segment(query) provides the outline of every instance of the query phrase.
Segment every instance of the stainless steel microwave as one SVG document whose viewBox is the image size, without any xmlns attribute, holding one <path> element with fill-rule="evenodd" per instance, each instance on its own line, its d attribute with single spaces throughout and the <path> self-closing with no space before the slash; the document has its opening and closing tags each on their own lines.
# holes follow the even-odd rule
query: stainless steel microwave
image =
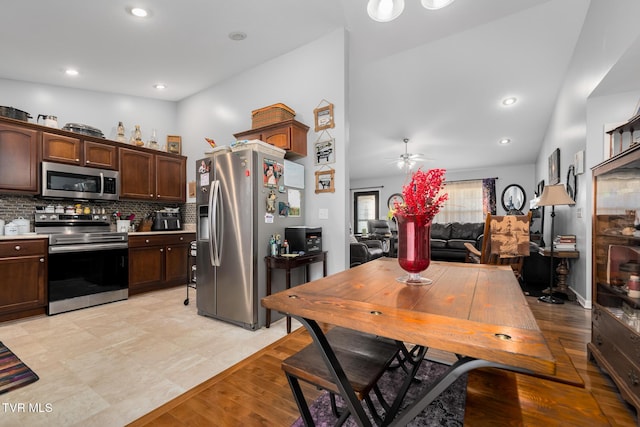
<svg viewBox="0 0 640 427">
<path fill-rule="evenodd" d="M 92 168 L 70 165 L 42 161 L 42 189 L 41 193 L 43 197 L 66 198 L 94 200 L 119 200 L 119 171 Z"/>
</svg>

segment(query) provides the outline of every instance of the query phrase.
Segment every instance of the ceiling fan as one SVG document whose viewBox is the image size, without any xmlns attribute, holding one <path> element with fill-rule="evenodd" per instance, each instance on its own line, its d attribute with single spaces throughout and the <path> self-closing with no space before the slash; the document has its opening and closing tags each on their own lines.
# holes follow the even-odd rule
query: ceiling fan
<svg viewBox="0 0 640 427">
<path fill-rule="evenodd" d="M 403 141 L 405 145 L 405 150 L 404 154 L 401 154 L 397 160 L 397 165 L 399 169 L 405 169 L 408 173 L 415 166 L 417 162 L 421 162 L 427 160 L 423 156 L 423 154 L 417 153 L 413 154 L 408 152 L 408 145 L 409 139 L 404 137 Z"/>
</svg>

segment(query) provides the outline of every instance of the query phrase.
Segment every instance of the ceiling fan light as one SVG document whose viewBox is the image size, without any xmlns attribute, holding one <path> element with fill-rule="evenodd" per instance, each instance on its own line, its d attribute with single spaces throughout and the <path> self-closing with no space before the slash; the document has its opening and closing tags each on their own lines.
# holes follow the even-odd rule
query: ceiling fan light
<svg viewBox="0 0 640 427">
<path fill-rule="evenodd" d="M 388 22 L 397 18 L 404 10 L 404 0 L 369 0 L 367 7 L 367 11 L 370 18 L 378 22 Z"/>
<path fill-rule="evenodd" d="M 437 10 L 445 7 L 452 3 L 455 0 L 421 0 L 421 3 L 424 8 L 431 10 Z"/>
</svg>

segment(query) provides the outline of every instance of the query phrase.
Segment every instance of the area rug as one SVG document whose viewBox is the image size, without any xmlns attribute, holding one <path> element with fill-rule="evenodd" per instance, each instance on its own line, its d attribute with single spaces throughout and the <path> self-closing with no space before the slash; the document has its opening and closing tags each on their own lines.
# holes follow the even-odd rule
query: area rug
<svg viewBox="0 0 640 427">
<path fill-rule="evenodd" d="M 467 374 L 460 377 L 450 386 L 408 425 L 416 427 L 446 426 L 451 427 L 463 426 L 466 395 Z M 421 392 L 444 373 L 449 366 L 425 360 L 422 364 L 416 376 L 419 381 L 414 381 L 407 394 L 401 407 L 400 412 L 411 404 Z M 329 394 L 325 392 L 310 405 L 310 411 L 317 427 L 333 426 L 337 420 L 331 411 Z M 384 397 L 388 402 L 392 401 L 394 392 L 398 389 L 406 374 L 401 369 L 397 368 L 387 371 L 380 380 L 379 385 Z M 357 425 L 351 416 L 343 425 L 351 427 Z M 291 427 L 302 427 L 304 424 L 301 417 L 293 423 Z M 376 398 L 372 397 L 375 405 L 379 406 Z M 339 407 L 342 399 L 337 396 L 337 400 Z M 367 407 L 365 405 L 365 412 L 370 415 Z"/>
<path fill-rule="evenodd" d="M 0 395 L 37 381 L 40 378 L 27 366 L 10 350 L 0 341 Z"/>
</svg>

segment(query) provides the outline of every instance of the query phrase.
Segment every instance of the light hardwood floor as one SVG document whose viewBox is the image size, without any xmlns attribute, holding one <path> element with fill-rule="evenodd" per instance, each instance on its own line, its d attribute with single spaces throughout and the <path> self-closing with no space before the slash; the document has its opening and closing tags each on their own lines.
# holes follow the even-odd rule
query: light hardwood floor
<svg viewBox="0 0 640 427">
<path fill-rule="evenodd" d="M 177 398 L 132 423 L 129 427 L 152 426 L 278 426 L 289 426 L 299 415 L 284 376 L 280 368 L 281 361 L 311 341 L 307 334 L 294 333 L 289 339 L 281 340 Z M 477 407 L 473 407 L 476 417 L 484 420 L 465 420 L 465 425 L 478 426 L 494 425 L 563 426 L 580 426 L 593 425 L 593 420 L 581 418 L 577 421 L 563 415 L 562 407 L 580 407 L 581 394 L 586 390 L 593 395 L 603 414 L 612 426 L 632 427 L 637 425 L 635 411 L 622 400 L 611 380 L 592 363 L 587 360 L 586 344 L 590 339 L 590 318 L 591 312 L 574 303 L 559 305 L 545 304 L 532 297 L 527 297 L 529 304 L 547 339 L 558 341 L 571 360 L 565 362 L 574 365 L 585 384 L 585 388 L 561 388 L 563 384 L 557 385 L 566 406 L 549 405 L 546 398 L 548 383 L 541 383 L 537 390 L 535 382 L 522 396 L 520 407 L 500 408 L 500 415 L 507 418 L 506 422 L 497 425 L 495 419 L 488 425 L 486 419 L 492 419 L 491 414 L 486 417 L 478 417 Z M 309 401 L 317 396 L 318 391 L 309 386 L 305 386 L 305 395 Z M 518 422 L 519 411 L 528 412 L 531 422 Z M 447 354 L 440 354 L 440 359 L 446 360 Z M 488 385 L 490 391 L 501 392 Z M 575 398 L 566 395 L 575 391 Z"/>
<path fill-rule="evenodd" d="M 253 332 L 197 315 L 195 305 L 195 292 L 191 291 L 191 305 L 183 306 L 185 287 L 181 287 L 132 297 L 128 300 L 49 317 L 45 316 L 0 324 L 0 339 L 41 377 L 36 383 L 0 396 L 0 426 L 122 426 L 132 422 L 136 425 L 261 425 L 288 426 L 297 416 L 297 410 L 277 358 L 263 354 L 259 363 L 250 364 L 244 380 L 229 376 L 236 363 L 285 335 L 284 319 L 273 324 L 271 328 Z M 587 359 L 586 344 L 590 338 L 590 312 L 575 304 L 555 305 L 540 303 L 534 298 L 527 298 L 544 334 L 557 337 L 612 425 L 628 427 L 636 425 L 635 411 L 623 402 L 609 378 Z M 281 358 L 305 345 L 306 340 L 296 340 L 275 350 Z M 43 412 L 12 411 L 8 403 L 39 404 Z M 206 386 L 214 379 L 220 384 L 215 390 Z M 247 394 L 251 399 L 238 399 Z M 300 325 L 294 321 L 293 329 Z"/>
<path fill-rule="evenodd" d="M 273 324 L 271 328 L 250 331 L 212 319 L 197 315 L 195 291 L 190 291 L 190 305 L 184 306 L 185 288 L 180 287 L 132 297 L 128 300 L 52 316 L 43 316 L 0 324 L 0 340 L 40 376 L 37 382 L 0 396 L 0 426 L 76 426 L 121 427 L 217 374 L 286 334 L 284 319 Z"/>
</svg>

